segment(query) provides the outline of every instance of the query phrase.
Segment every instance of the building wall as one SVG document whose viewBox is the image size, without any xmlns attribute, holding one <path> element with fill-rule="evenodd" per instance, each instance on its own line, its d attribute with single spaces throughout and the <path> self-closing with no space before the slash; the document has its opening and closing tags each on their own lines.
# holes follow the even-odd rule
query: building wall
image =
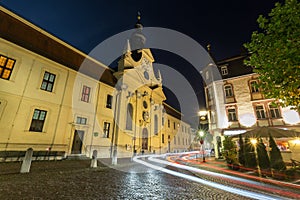
<svg viewBox="0 0 300 200">
<path fill-rule="evenodd" d="M 16 60 L 12 74 L 9 80 L 0 79 L 0 127 L 1 131 L 0 138 L 0 151 L 24 151 L 29 148 L 33 148 L 36 151 L 61 151 L 69 155 L 74 153 L 73 145 L 76 131 L 83 131 L 81 155 L 91 156 L 93 150 L 97 150 L 99 157 L 110 157 L 116 136 L 117 126 L 114 121 L 116 115 L 120 116 L 121 125 L 126 121 L 126 110 L 116 113 L 116 106 L 115 97 L 112 103 L 112 108 L 106 108 L 107 94 L 114 96 L 117 90 L 113 87 L 60 64 L 1 38 L 0 40 L 0 54 Z M 190 128 L 189 124 L 182 122 L 178 119 L 167 113 L 163 114 L 163 100 L 159 92 L 152 97 L 155 103 L 151 111 L 151 121 L 147 126 L 149 137 L 148 142 L 149 148 L 146 153 L 164 153 L 168 151 L 168 134 L 172 139 L 177 134 L 180 139 L 185 141 L 178 144 L 170 144 L 171 151 L 183 151 L 187 149 L 190 143 L 186 141 L 191 139 L 190 135 L 185 131 L 181 132 L 181 125 L 185 126 L 188 131 Z M 117 147 L 118 145 L 118 157 L 123 157 L 132 156 L 133 152 L 133 132 L 121 130 L 118 134 Z M 33 119 L 35 108 L 46 112 L 46 116 L 42 132 L 29 130 Z M 52 92 L 49 92 L 41 89 L 45 71 L 56 75 Z M 138 112 L 136 123 L 137 134 L 135 142 L 139 153 L 142 145 L 142 129 L 137 123 L 144 117 Z M 122 97 L 121 103 L 131 102 L 138 110 L 142 110 L 142 100 L 136 104 L 133 99 L 126 98 L 127 93 L 125 92 Z M 82 101 L 83 86 L 90 87 L 89 102 Z M 159 132 L 154 134 L 153 118 L 155 113 L 158 115 Z M 168 128 L 166 119 L 169 119 L 177 125 L 175 130 Z M 104 122 L 110 123 L 109 132 L 108 138 L 104 132 Z M 165 123 L 162 127 L 162 116 L 165 115 Z M 149 90 L 145 85 L 145 88 L 140 88 L 140 91 Z M 85 119 L 85 122 L 78 122 L 78 118 Z M 166 140 L 162 144 L 162 137 L 163 133 Z M 154 110 L 156 105 L 162 109 Z M 150 99 L 148 98 L 148 103 L 150 106 Z"/>
<path fill-rule="evenodd" d="M 257 80 L 258 75 L 254 73 L 248 73 L 243 75 L 235 76 L 223 79 L 222 84 L 217 84 L 221 81 L 216 81 L 208 83 L 205 90 L 206 96 L 207 108 L 209 112 L 209 127 L 210 131 L 214 136 L 214 143 L 217 147 L 217 137 L 220 137 L 222 141 L 225 135 L 233 135 L 254 129 L 256 127 L 267 126 L 280 128 L 282 129 L 300 131 L 300 122 L 299 113 L 289 108 L 278 107 L 279 117 L 272 117 L 270 105 L 275 99 L 266 99 L 260 91 L 253 92 L 251 88 L 251 82 Z M 282 152 L 286 161 L 287 161 L 292 157 L 296 158 L 295 156 L 299 155 L 300 151 L 300 145 L 293 143 L 294 139 L 294 135 L 285 139 L 276 139 L 279 145 L 283 141 L 287 141 L 294 144 L 288 146 L 293 153 L 287 152 Z M 224 92 L 224 107 L 218 109 L 214 104 L 218 101 L 222 101 L 221 97 L 213 94 Z M 262 106 L 264 109 L 264 117 L 260 119 L 259 115 L 262 115 L 256 111 L 256 106 Z M 235 109 L 236 119 L 230 119 L 229 113 L 230 109 Z M 226 86 L 231 86 L 233 96 L 228 95 L 226 96 Z M 224 120 L 223 125 L 216 122 Z M 243 66 L 240 64 L 240 70 L 243 70 Z M 228 70 L 229 74 L 231 69 L 229 66 Z M 217 87 L 213 87 L 214 82 Z M 223 89 L 223 91 L 219 90 Z"/>
<path fill-rule="evenodd" d="M 166 149 L 165 152 L 183 152 L 188 151 L 191 146 L 191 145 L 193 138 L 190 129 L 190 125 L 172 116 L 168 116 L 164 126 L 165 133 L 164 148 Z"/>
</svg>

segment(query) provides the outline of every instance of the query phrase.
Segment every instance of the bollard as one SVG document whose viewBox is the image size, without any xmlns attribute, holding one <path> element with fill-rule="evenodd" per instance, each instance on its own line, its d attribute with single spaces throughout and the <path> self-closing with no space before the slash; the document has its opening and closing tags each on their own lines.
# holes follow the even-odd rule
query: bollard
<svg viewBox="0 0 300 200">
<path fill-rule="evenodd" d="M 91 162 L 91 166 L 89 167 L 93 168 L 97 168 L 97 150 L 94 150 L 93 153 Z"/>
<path fill-rule="evenodd" d="M 113 165 L 117 165 L 117 149 L 114 149 L 113 151 L 112 164 Z"/>
<path fill-rule="evenodd" d="M 30 148 L 28 149 L 27 150 L 25 156 L 23 160 L 21 168 L 20 173 L 29 173 L 31 165 L 32 160 L 33 150 L 34 149 Z"/>
</svg>

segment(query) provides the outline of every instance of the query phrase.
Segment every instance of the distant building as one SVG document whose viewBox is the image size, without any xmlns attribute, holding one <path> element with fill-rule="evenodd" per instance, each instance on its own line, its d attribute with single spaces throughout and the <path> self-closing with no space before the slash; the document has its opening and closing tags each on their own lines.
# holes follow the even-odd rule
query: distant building
<svg viewBox="0 0 300 200">
<path fill-rule="evenodd" d="M 245 132 L 254 128 L 263 126 L 279 128 L 280 129 L 300 131 L 300 122 L 299 113 L 289 108 L 284 108 L 277 106 L 275 100 L 265 98 L 261 91 L 256 85 L 259 75 L 253 72 L 252 68 L 243 64 L 244 59 L 246 59 L 248 55 L 239 55 L 217 62 L 217 66 L 212 65 L 207 67 L 203 70 L 203 76 L 206 84 L 205 88 L 207 111 L 208 109 L 209 127 L 209 131 L 214 137 L 214 143 L 217 150 L 216 153 L 216 157 L 220 153 L 223 137 L 227 135 L 233 135 Z M 287 138 L 281 139 L 277 139 L 277 143 L 286 154 L 282 156 L 285 156 L 287 160 L 290 156 L 290 152 L 285 150 L 292 150 L 296 153 L 300 153 L 299 145 L 297 148 L 290 143 L 287 135 Z M 219 78 L 214 78 L 214 76 Z"/>
<path fill-rule="evenodd" d="M 136 25 L 136 31 L 128 43 L 126 49 L 119 62 L 117 71 L 112 70 L 99 61 L 89 56 L 8 10 L 0 7 L 0 110 L 0 157 L 16 151 L 25 151 L 30 148 L 37 152 L 59 152 L 66 156 L 71 155 L 85 155 L 91 157 L 93 151 L 97 149 L 99 157 L 126 157 L 131 156 L 135 153 L 159 153 L 185 151 L 189 148 L 192 138 L 189 124 L 181 120 L 181 113 L 165 103 L 166 98 L 162 88 L 162 76 L 154 72 L 152 65 L 154 59 L 150 50 L 142 47 L 135 50 L 131 50 L 132 43 L 144 37 L 141 32 L 143 28 L 139 21 Z"/>
</svg>

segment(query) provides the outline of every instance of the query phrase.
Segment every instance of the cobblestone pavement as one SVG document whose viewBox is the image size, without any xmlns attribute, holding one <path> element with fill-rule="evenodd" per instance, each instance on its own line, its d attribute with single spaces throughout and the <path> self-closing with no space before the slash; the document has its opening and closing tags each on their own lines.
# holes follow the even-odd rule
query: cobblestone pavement
<svg viewBox="0 0 300 200">
<path fill-rule="evenodd" d="M 102 164 L 96 169 L 89 168 L 90 161 L 74 160 L 66 160 L 62 161 L 41 161 L 32 163 L 31 172 L 27 174 L 18 174 L 21 163 L 0 163 L 0 200 L 11 199 L 105 199 L 181 199 L 215 199 L 219 200 L 226 199 L 237 200 L 249 199 L 227 192 L 206 186 L 190 181 L 161 172 L 145 168 L 143 173 L 135 173 L 135 170 L 139 171 L 143 166 L 129 161 L 121 163 L 114 169 Z"/>
</svg>

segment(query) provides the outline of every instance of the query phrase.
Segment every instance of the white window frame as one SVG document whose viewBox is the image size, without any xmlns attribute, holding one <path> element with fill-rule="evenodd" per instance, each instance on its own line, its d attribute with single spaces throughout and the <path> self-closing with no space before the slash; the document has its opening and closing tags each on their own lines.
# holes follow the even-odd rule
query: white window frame
<svg viewBox="0 0 300 200">
<path fill-rule="evenodd" d="M 221 67 L 221 74 L 224 75 L 228 75 L 228 69 L 226 65 L 222 66 Z"/>
<path fill-rule="evenodd" d="M 269 109 L 271 118 L 276 119 L 283 117 L 281 115 L 281 114 L 280 110 L 278 106 L 275 106 L 271 104 L 269 104 Z"/>
<path fill-rule="evenodd" d="M 226 97 L 233 97 L 234 96 L 233 89 L 231 84 L 228 84 L 224 86 L 225 94 Z"/>
<path fill-rule="evenodd" d="M 266 119 L 266 114 L 265 110 L 264 105 L 257 105 L 255 106 L 255 110 L 257 118 L 258 119 Z"/>
</svg>

